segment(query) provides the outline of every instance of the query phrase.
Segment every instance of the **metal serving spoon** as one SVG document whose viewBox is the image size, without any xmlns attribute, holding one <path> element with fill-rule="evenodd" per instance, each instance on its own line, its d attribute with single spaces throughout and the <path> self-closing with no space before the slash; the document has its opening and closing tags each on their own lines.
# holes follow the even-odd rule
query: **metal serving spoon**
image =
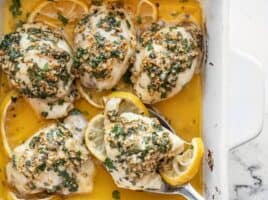
<svg viewBox="0 0 268 200">
<path fill-rule="evenodd" d="M 177 187 L 173 187 L 162 181 L 162 184 L 160 189 L 158 190 L 148 189 L 144 191 L 155 193 L 164 194 L 178 194 L 184 196 L 186 199 L 191 200 L 204 200 L 204 198 L 194 189 L 190 183 L 188 183 L 182 186 Z M 162 126 L 163 126 L 175 134 L 176 133 L 174 129 L 171 126 L 164 118 L 164 117 L 159 114 L 156 110 L 151 107 L 147 106 L 147 107 L 149 111 L 150 115 L 158 119 Z"/>
</svg>

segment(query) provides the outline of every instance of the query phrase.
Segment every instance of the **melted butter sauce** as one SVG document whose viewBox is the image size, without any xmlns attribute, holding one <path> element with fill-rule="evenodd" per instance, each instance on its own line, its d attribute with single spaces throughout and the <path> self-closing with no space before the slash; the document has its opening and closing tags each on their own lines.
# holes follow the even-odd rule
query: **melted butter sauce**
<svg viewBox="0 0 268 200">
<path fill-rule="evenodd" d="M 202 95 L 201 74 L 196 74 L 188 85 L 176 96 L 168 100 L 159 103 L 155 105 L 168 120 L 177 132 L 179 136 L 188 141 L 191 141 L 191 138 L 201 136 L 201 107 Z M 143 192 L 118 189 L 113 182 L 111 177 L 104 169 L 98 161 L 96 161 L 96 175 L 94 181 L 94 189 L 92 193 L 83 195 L 77 195 L 66 197 L 59 196 L 52 199 L 85 200 L 108 200 L 112 199 L 112 194 L 113 190 L 120 190 L 121 199 L 126 200 L 168 200 L 182 200 L 183 198 L 179 196 L 170 196 L 151 194 Z M 22 143 L 31 135 L 39 129 L 49 123 L 49 121 L 45 121 L 38 117 L 24 99 L 20 98 L 10 108 L 6 121 L 6 127 L 8 134 L 8 140 L 11 147 L 13 148 Z M 197 22 L 201 26 L 203 22 L 201 6 L 197 0 L 179 0 L 175 1 L 171 0 L 156 0 L 154 1 L 159 7 L 159 17 L 169 21 L 174 21 L 182 14 L 187 14 Z M 2 145 L 0 145 L 0 199 L 11 199 L 7 194 L 9 190 L 5 179 L 5 166 L 8 161 L 8 157 L 6 156 Z M 85 115 L 89 119 L 101 111 L 91 106 L 82 99 L 75 103 L 75 107 L 79 108 Z M 4 27 L 5 33 L 13 31 L 15 27 L 15 21 L 9 10 L 10 1 L 7 1 L 5 8 L 5 20 Z M 25 20 L 28 13 L 37 5 L 44 0 L 21 0 L 23 14 L 21 19 Z M 198 191 L 202 193 L 202 169 L 191 182 Z M 2 76 L 0 91 L 1 99 L 10 88 L 9 87 L 5 76 Z M 125 3 L 135 10 L 138 0 L 133 0 Z"/>
</svg>

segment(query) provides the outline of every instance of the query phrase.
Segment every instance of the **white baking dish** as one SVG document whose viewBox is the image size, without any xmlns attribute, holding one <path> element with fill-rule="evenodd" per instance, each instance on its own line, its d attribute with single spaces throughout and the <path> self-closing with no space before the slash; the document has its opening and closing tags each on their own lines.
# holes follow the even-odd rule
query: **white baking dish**
<svg viewBox="0 0 268 200">
<path fill-rule="evenodd" d="M 259 63 L 249 56 L 230 48 L 228 36 L 229 32 L 228 26 L 229 22 L 228 14 L 229 8 L 229 0 L 203 0 L 207 30 L 207 41 L 208 47 L 206 67 L 204 67 L 203 100 L 203 136 L 205 143 L 207 152 L 203 163 L 204 179 L 204 190 L 206 199 L 210 200 L 228 200 L 228 179 L 227 174 L 228 151 L 232 148 L 255 137 L 261 131 L 264 111 L 264 76 Z M 0 16 L 0 32 L 2 29 L 2 24 L 3 16 Z M 0 6 L 2 9 L 4 0 L 0 0 Z M 213 165 L 213 170 L 211 170 L 211 165 L 208 164 L 208 159 Z M 212 156 L 208 158 L 209 151 Z M 0 14 L 4 15 L 1 9 Z"/>
<path fill-rule="evenodd" d="M 233 148 L 257 136 L 261 132 L 264 113 L 264 74 L 259 63 L 253 58 L 243 53 L 231 48 L 229 41 L 229 1 L 213 0 L 203 0 L 208 35 L 207 39 L 208 47 L 208 54 L 207 63 L 204 70 L 203 101 L 203 136 L 207 150 L 212 151 L 212 157 L 214 161 L 212 172 L 205 158 L 203 166 L 204 174 L 204 188 L 206 199 L 217 199 L 229 200 L 227 170 L 233 169 L 227 169 L 228 159 L 228 151 Z"/>
</svg>

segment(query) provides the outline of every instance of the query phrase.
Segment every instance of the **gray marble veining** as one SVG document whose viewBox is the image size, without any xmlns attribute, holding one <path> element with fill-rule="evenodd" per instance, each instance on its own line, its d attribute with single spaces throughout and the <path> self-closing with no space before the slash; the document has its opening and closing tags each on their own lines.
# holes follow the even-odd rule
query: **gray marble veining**
<svg viewBox="0 0 268 200">
<path fill-rule="evenodd" d="M 230 184 L 229 191 L 231 195 L 231 200 L 268 200 L 268 115 L 266 115 L 265 118 L 264 128 L 261 134 L 255 139 L 248 143 L 241 146 L 236 149 L 232 150 L 229 154 L 229 170 Z"/>
</svg>

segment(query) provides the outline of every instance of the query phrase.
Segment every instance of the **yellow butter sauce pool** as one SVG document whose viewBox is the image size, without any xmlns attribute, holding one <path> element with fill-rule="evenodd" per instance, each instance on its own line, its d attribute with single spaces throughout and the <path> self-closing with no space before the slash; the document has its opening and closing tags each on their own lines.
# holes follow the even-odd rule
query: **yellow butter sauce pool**
<svg viewBox="0 0 268 200">
<path fill-rule="evenodd" d="M 201 107 L 202 97 L 201 74 L 196 74 L 191 81 L 178 95 L 170 99 L 157 104 L 156 106 L 166 118 L 170 120 L 171 124 L 177 132 L 179 136 L 188 141 L 192 138 L 201 135 Z M 94 189 L 92 193 L 84 195 L 78 195 L 66 197 L 57 197 L 54 199 L 83 200 L 111 200 L 113 190 L 119 190 L 122 200 L 181 200 L 184 198 L 177 196 L 171 196 L 151 194 L 143 192 L 126 190 L 116 188 L 109 174 L 103 168 L 100 163 L 96 161 L 96 175 L 94 181 Z M 23 99 L 19 99 L 10 110 L 6 121 L 6 125 L 8 133 L 9 142 L 12 148 L 23 142 L 39 128 L 49 123 L 37 117 L 32 109 Z M 203 24 L 202 17 L 202 10 L 198 1 L 199 0 L 155 0 L 158 6 L 160 18 L 170 21 L 175 21 L 182 13 L 192 17 L 201 25 Z M 19 20 L 25 20 L 28 14 L 36 5 L 45 0 L 21 0 L 21 4 L 23 13 L 22 17 L 15 19 L 10 12 L 9 8 L 11 1 L 5 2 L 4 19 L 4 27 L 5 33 L 13 31 Z M 5 166 L 8 161 L 8 157 L 4 153 L 3 145 L 0 145 L 0 199 L 9 199 L 8 194 L 9 189 L 5 179 Z M 85 115 L 89 119 L 101 111 L 91 106 L 83 100 L 79 100 L 75 104 Z M 202 193 L 202 169 L 191 182 L 198 191 Z M 5 76 L 2 76 L 2 81 L 0 91 L 1 99 L 9 89 Z M 126 3 L 135 10 L 138 0 L 133 0 Z"/>
</svg>

